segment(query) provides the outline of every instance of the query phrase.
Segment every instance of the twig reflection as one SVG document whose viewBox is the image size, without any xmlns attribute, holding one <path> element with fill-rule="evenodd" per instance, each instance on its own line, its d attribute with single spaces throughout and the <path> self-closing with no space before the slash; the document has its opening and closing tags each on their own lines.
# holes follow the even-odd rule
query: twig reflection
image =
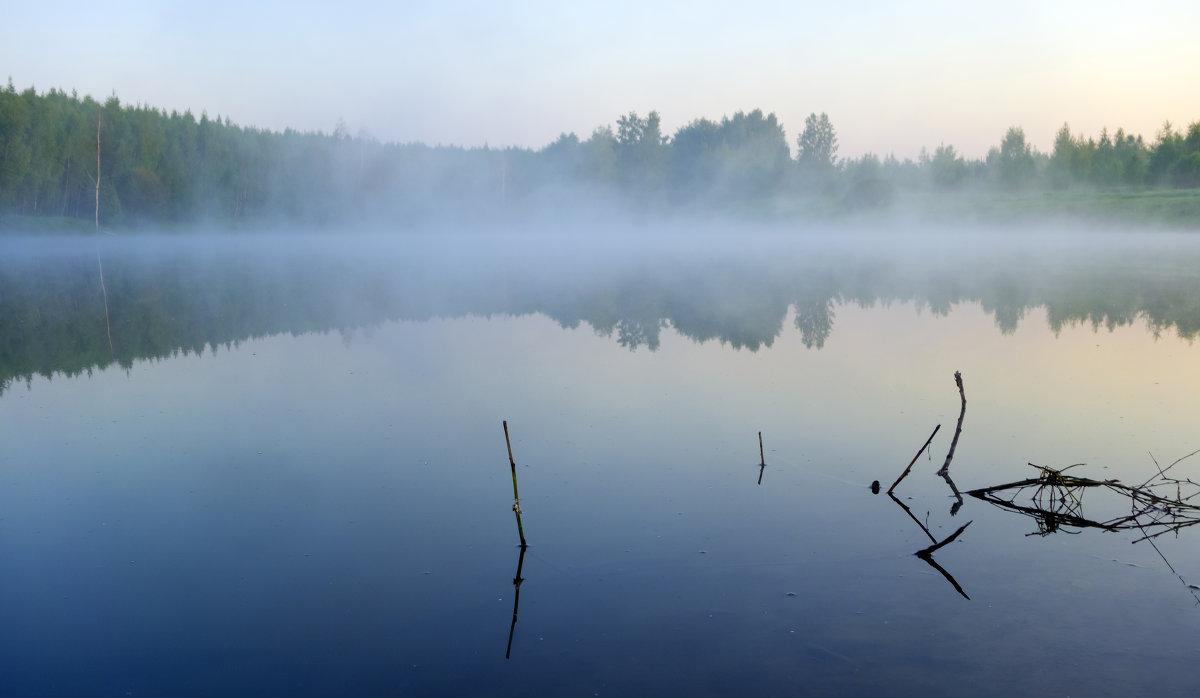
<svg viewBox="0 0 1200 698">
<path fill-rule="evenodd" d="M 516 573 L 513 579 L 514 593 L 514 605 L 505 658 L 509 660 L 516 625 L 518 616 L 519 598 L 520 587 L 524 579 L 521 575 L 527 546 L 521 545 L 520 549 Z"/>
<path fill-rule="evenodd" d="M 926 525 L 912 512 L 910 508 L 901 501 L 893 494 L 889 492 L 888 496 L 915 522 L 931 541 L 932 545 L 913 554 L 931 566 L 946 578 L 963 597 L 969 600 L 971 599 L 952 575 L 935 561 L 932 555 L 935 551 L 955 540 L 972 522 L 965 524 L 941 541 L 937 540 Z"/>
<path fill-rule="evenodd" d="M 930 531 L 928 525 L 916 517 L 911 510 L 892 493 L 896 487 L 907 477 L 916 461 L 928 448 L 941 427 L 939 423 L 902 473 L 887 491 L 888 496 L 905 511 L 927 536 L 933 545 L 916 552 L 915 555 L 930 565 L 947 579 L 958 592 L 966 599 L 971 599 L 950 573 L 936 562 L 932 556 L 934 552 L 956 539 L 972 522 L 968 522 L 941 541 L 937 540 Z M 956 371 L 954 375 L 961 401 L 961 408 L 954 436 L 944 464 L 937 474 L 945 480 L 956 500 L 950 510 L 951 517 L 956 515 L 964 503 L 963 497 L 948 473 L 962 429 L 966 406 L 965 393 L 961 373 Z M 878 485 L 876 481 L 872 486 L 872 491 L 878 493 Z"/>
<path fill-rule="evenodd" d="M 1099 480 L 1063 474 L 1067 469 L 1081 465 L 1077 464 L 1060 469 L 1030 464 L 1040 472 L 1038 477 L 969 491 L 967 494 L 1003 509 L 1031 517 L 1037 522 L 1037 530 L 1026 535 L 1046 536 L 1070 528 L 1078 529 L 1097 528 L 1108 531 L 1140 530 L 1144 535 L 1133 542 L 1152 539 L 1167 533 L 1177 533 L 1183 529 L 1200 523 L 1200 506 L 1189 501 L 1200 494 L 1200 484 L 1195 483 L 1197 491 L 1184 497 L 1181 485 L 1191 480 L 1176 480 L 1163 476 L 1138 486 L 1125 485 L 1116 480 Z M 1084 499 L 1088 492 L 1105 492 L 1129 499 L 1129 512 L 1101 520 L 1089 519 L 1084 512 Z M 1031 492 L 1028 505 L 1017 504 L 1018 497 Z M 1163 488 L 1175 488 L 1175 497 L 1162 493 Z"/>
<path fill-rule="evenodd" d="M 950 512 L 950 516 L 955 516 L 964 504 L 964 499 L 951 478 L 948 472 L 939 472 L 938 474 L 942 477 L 950 488 L 955 497 L 956 501 L 951 507 Z"/>
<path fill-rule="evenodd" d="M 970 598 L 953 576 L 936 562 L 932 556 L 918 553 L 917 556 L 931 566 L 943 576 L 954 588 L 961 595 L 969 601 Z"/>
<path fill-rule="evenodd" d="M 1162 468 L 1155 462 L 1158 475 L 1137 486 L 1125 485 L 1116 480 L 1099 480 L 1063 474 L 1067 470 L 1084 464 L 1076 464 L 1059 469 L 1029 463 L 1040 472 L 1038 477 L 969 491 L 967 494 L 1005 510 L 1033 518 L 1038 528 L 1026 536 L 1045 536 L 1060 532 L 1076 534 L 1087 528 L 1095 528 L 1108 532 L 1137 531 L 1142 535 L 1132 543 L 1147 541 L 1170 570 L 1200 605 L 1197 588 L 1187 582 L 1168 560 L 1154 540 L 1167 533 L 1175 534 L 1200 522 L 1200 506 L 1191 502 L 1200 495 L 1200 484 L 1188 479 L 1179 479 L 1167 476 L 1166 472 L 1181 461 L 1200 452 L 1196 451 L 1177 460 L 1166 468 Z M 1088 517 L 1083 509 L 1088 493 L 1096 493 L 1088 502 L 1106 494 L 1115 496 L 1112 501 L 1128 500 L 1129 512 L 1097 520 Z M 1022 494 L 1030 494 L 1028 505 L 1016 503 Z"/>
</svg>

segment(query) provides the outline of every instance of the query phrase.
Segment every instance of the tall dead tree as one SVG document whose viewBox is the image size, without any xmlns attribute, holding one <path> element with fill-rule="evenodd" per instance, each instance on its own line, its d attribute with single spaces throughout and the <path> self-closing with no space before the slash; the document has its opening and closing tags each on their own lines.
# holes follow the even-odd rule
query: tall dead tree
<svg viewBox="0 0 1200 698">
<path fill-rule="evenodd" d="M 97 147 L 96 151 L 97 155 L 96 187 L 95 198 L 95 223 L 96 231 L 99 232 L 99 221 L 98 223 L 100 200 L 100 186 L 101 164 L 101 137 L 102 107 L 98 113 L 97 126 Z"/>
</svg>

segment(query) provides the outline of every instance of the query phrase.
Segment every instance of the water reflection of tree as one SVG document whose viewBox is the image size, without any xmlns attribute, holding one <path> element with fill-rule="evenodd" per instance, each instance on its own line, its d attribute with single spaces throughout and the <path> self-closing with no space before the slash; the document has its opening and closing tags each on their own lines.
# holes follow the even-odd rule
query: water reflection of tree
<svg viewBox="0 0 1200 698">
<path fill-rule="evenodd" d="M 633 350 L 643 346 L 652 351 L 656 350 L 660 344 L 660 331 L 667 324 L 663 321 L 658 321 L 648 325 L 641 322 L 630 320 L 619 320 L 616 327 L 618 345 Z"/>
<path fill-rule="evenodd" d="M 795 312 L 794 327 L 805 347 L 821 350 L 832 335 L 839 305 L 853 303 L 863 307 L 904 301 L 942 315 L 962 303 L 977 303 L 993 316 L 1000 331 L 1011 333 L 1032 308 L 1044 307 L 1050 328 L 1057 332 L 1073 324 L 1110 329 L 1142 321 L 1155 333 L 1173 331 L 1188 340 L 1200 333 L 1200 259 L 1186 254 L 1138 255 L 1060 259 L 1012 258 L 1002 270 L 978 260 L 903 269 L 868 255 L 789 257 L 738 255 L 716 261 L 658 264 L 649 259 L 619 268 L 581 262 L 545 270 L 534 264 L 456 266 L 460 260 L 432 262 L 419 256 L 346 254 L 331 245 L 280 253 L 279 248 L 187 248 L 151 254 L 132 241 L 104 253 L 113 341 L 111 353 L 105 335 L 103 299 L 95 275 L 95 247 L 62 240 L 62 247 L 31 255 L 0 254 L 0 388 L 35 375 L 74 374 L 115 363 L 128 367 L 134 360 L 198 352 L 269 334 L 342 331 L 399 319 L 542 313 L 568 328 L 584 323 L 630 350 L 657 350 L 667 327 L 692 341 L 718 340 L 737 350 L 770 347 L 781 334 L 788 311 Z"/>
<path fill-rule="evenodd" d="M 1027 279 L 1021 279 L 1010 277 L 1000 277 L 991 282 L 988 294 L 981 297 L 980 302 L 984 311 L 993 315 L 998 329 L 1004 334 L 1008 335 L 1015 332 L 1019 323 L 1024 317 L 1027 309 L 1035 305 Z"/>
<path fill-rule="evenodd" d="M 832 298 L 814 299 L 794 304 L 796 316 L 794 322 L 796 329 L 800 331 L 802 341 L 805 347 L 819 349 L 823 347 L 831 332 L 835 317 L 834 302 Z"/>
</svg>

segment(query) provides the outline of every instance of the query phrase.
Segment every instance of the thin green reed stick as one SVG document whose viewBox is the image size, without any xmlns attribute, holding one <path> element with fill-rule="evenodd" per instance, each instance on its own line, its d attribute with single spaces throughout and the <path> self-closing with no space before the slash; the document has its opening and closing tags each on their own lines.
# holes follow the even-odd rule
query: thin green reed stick
<svg viewBox="0 0 1200 698">
<path fill-rule="evenodd" d="M 514 493 L 514 498 L 513 509 L 515 516 L 522 550 L 527 547 L 526 541 L 521 520 L 521 512 L 519 501 L 515 463 L 512 453 L 511 444 L 506 419 L 503 425 L 511 468 Z"/>
</svg>

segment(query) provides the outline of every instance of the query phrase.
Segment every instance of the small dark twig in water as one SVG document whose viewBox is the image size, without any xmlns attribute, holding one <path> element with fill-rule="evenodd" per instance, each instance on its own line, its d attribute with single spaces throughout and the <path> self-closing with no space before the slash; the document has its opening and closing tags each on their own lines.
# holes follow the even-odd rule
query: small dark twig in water
<svg viewBox="0 0 1200 698">
<path fill-rule="evenodd" d="M 1199 450 L 1190 453 L 1177 459 L 1165 468 L 1160 468 L 1156 460 L 1151 453 L 1151 458 L 1155 465 L 1158 471 L 1159 477 L 1165 481 L 1171 479 L 1166 477 L 1165 473 L 1179 463 L 1188 458 L 1200 452 Z M 1156 478 L 1152 478 L 1141 484 L 1139 487 L 1144 487 L 1152 482 Z M 1175 480 L 1171 480 L 1177 482 L 1182 482 Z"/>
<path fill-rule="evenodd" d="M 897 480 L 892 485 L 887 491 L 888 494 L 891 494 L 901 481 L 908 475 L 919 456 L 928 448 L 932 440 L 940 428 L 940 424 L 938 424 L 930 435 L 928 439 L 913 458 Z"/>
<path fill-rule="evenodd" d="M 961 403 L 961 408 L 954 436 L 943 467 L 938 472 L 939 476 L 947 473 L 951 463 L 962 429 L 963 420 L 965 416 L 966 401 L 961 372 L 955 371 L 955 380 L 960 393 Z"/>
</svg>

